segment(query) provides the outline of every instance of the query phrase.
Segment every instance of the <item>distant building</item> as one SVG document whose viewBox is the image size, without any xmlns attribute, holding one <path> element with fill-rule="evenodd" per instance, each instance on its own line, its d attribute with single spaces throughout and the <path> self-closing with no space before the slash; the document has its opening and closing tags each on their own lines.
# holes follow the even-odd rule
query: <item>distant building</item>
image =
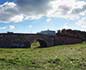
<svg viewBox="0 0 86 70">
<path fill-rule="evenodd" d="M 56 32 L 51 30 L 44 30 L 46 31 L 42 31 L 37 34 L 39 34 L 50 35 L 56 35 Z"/>
</svg>

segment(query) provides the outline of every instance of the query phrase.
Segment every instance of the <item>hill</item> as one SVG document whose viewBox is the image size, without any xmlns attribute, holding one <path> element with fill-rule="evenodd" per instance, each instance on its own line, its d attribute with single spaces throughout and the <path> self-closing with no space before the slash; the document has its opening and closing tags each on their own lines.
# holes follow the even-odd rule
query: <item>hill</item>
<svg viewBox="0 0 86 70">
<path fill-rule="evenodd" d="M 18 49 L 19 48 L 14 49 L 10 48 L 12 49 L 5 48 L 4 50 L 4 48 L 0 48 L 0 70 L 86 70 L 86 43 L 80 43 L 82 44 L 67 45 L 63 45 L 57 46 L 46 48 L 34 48 Z"/>
</svg>

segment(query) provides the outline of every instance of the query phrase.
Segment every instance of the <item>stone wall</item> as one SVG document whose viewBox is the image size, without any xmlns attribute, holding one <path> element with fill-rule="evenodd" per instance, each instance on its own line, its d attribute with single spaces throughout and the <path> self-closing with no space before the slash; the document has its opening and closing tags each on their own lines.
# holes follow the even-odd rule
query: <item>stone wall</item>
<svg viewBox="0 0 86 70">
<path fill-rule="evenodd" d="M 78 38 L 76 38 L 65 36 L 56 36 L 55 39 L 55 45 L 62 45 L 69 44 L 73 44 L 82 42 L 82 40 Z"/>
</svg>

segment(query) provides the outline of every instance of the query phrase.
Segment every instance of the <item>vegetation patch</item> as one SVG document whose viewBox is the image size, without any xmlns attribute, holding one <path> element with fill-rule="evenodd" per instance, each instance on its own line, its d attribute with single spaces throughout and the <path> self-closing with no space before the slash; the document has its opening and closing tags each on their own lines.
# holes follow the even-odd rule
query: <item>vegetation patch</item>
<svg viewBox="0 0 86 70">
<path fill-rule="evenodd" d="M 0 70 L 85 70 L 86 68 L 86 43 L 80 43 L 82 44 L 67 45 L 55 46 L 47 48 L 35 48 L 37 49 L 32 48 L 28 48 L 12 49 L 0 48 Z"/>
</svg>

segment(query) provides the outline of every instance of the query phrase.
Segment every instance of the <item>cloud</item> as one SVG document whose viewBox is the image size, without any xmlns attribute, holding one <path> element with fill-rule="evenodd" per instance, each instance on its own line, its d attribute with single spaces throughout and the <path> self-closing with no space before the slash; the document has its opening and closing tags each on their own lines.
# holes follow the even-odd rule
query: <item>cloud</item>
<svg viewBox="0 0 86 70">
<path fill-rule="evenodd" d="M 80 6 L 78 3 L 79 7 L 74 8 L 72 11 L 73 14 L 78 14 L 86 11 L 86 3 L 82 3 L 82 5 L 81 2 L 79 3 L 81 4 Z"/>
<path fill-rule="evenodd" d="M 21 14 L 20 14 L 18 9 L 17 8 L 15 3 L 11 2 L 7 2 L 1 5 L 0 6 L 0 22 L 6 22 L 4 23 L 12 22 L 16 22 L 20 21 L 20 18 L 22 18 Z"/>
<path fill-rule="evenodd" d="M 47 10 L 48 12 L 51 7 L 49 5 L 50 0 L 16 0 L 16 3 L 12 2 L 7 2 L 1 5 L 0 6 L 0 15 L 1 19 L 0 17 L 0 22 L 7 22 L 5 23 L 10 22 L 16 22 L 14 23 L 19 22 L 25 19 L 38 19 L 42 17 L 43 15 L 44 17 L 46 13 L 47 15 Z"/>
<path fill-rule="evenodd" d="M 52 20 L 52 18 L 49 18 L 45 20 L 47 21 L 45 22 L 50 23 Z"/>
<path fill-rule="evenodd" d="M 86 0 L 76 0 L 79 1 L 85 1 L 86 3 Z"/>
<path fill-rule="evenodd" d="M 14 2 L 7 2 L 1 5 L 0 6 L 0 21 L 3 22 L 16 22 L 14 23 L 20 22 L 24 20 L 28 20 L 29 18 L 29 20 L 38 19 L 44 16 L 47 17 L 51 18 L 52 17 L 59 17 L 64 18 L 71 19 L 73 20 L 78 19 L 82 16 L 86 16 L 86 0 L 16 0 L 14 4 Z"/>
<path fill-rule="evenodd" d="M 63 0 L 63 2 L 60 1 L 61 4 L 59 5 L 57 10 L 56 11 L 57 16 L 56 14 L 56 16 L 60 17 L 60 16 L 64 18 L 71 19 L 75 20 L 75 17 L 77 19 L 81 17 L 83 15 L 80 13 L 84 12 L 83 13 L 86 11 L 85 4 L 86 6 L 86 2 L 74 0 L 70 0 L 66 1 L 68 0 Z M 85 14 L 84 15 L 85 17 Z"/>
<path fill-rule="evenodd" d="M 21 22 L 24 18 L 22 14 L 20 15 L 15 15 L 14 17 L 10 18 L 10 21 L 13 22 L 18 23 L 16 22 Z"/>
<path fill-rule="evenodd" d="M 12 25 L 8 25 L 10 26 L 6 26 L 0 27 L 0 30 L 7 30 L 7 29 L 11 30 L 16 29 L 16 26 Z"/>
<path fill-rule="evenodd" d="M 21 12 L 27 15 L 37 15 L 46 14 L 46 12 L 50 9 L 49 2 L 52 0 L 16 0 L 16 3 L 19 9 L 20 11 L 21 9 Z"/>
<path fill-rule="evenodd" d="M 8 28 L 4 26 L 2 27 L 0 27 L 0 30 L 4 30 Z"/>
<path fill-rule="evenodd" d="M 14 25 L 10 25 L 9 24 L 8 29 L 12 30 L 16 28 Z"/>
</svg>

